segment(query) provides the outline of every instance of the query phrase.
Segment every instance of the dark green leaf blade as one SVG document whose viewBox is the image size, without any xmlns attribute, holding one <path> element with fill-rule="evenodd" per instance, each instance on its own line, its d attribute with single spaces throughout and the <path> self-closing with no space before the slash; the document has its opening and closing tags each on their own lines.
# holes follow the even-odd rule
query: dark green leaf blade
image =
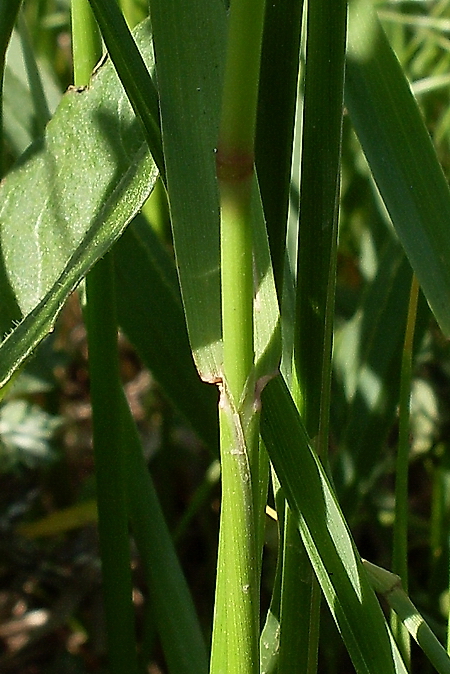
<svg viewBox="0 0 450 674">
<path fill-rule="evenodd" d="M 376 674 L 382 673 L 406 672 L 378 602 L 366 576 L 364 569 L 323 468 L 310 447 L 306 432 L 285 383 L 280 376 L 267 384 L 262 394 L 262 409 L 261 432 L 270 457 L 290 507 L 298 520 L 299 530 L 325 597 L 357 671 Z"/>
<path fill-rule="evenodd" d="M 450 335 L 449 299 L 450 295 L 450 227 L 450 192 L 419 111 L 403 72 L 387 40 L 370 2 L 354 0 L 350 2 L 345 100 L 352 121 L 375 179 L 398 235 L 429 304 L 444 333 Z"/>
<path fill-rule="evenodd" d="M 116 297 L 119 323 L 137 350 L 145 365 L 149 368 L 174 404 L 185 416 L 197 433 L 214 452 L 217 448 L 218 438 L 217 403 L 218 389 L 202 382 L 195 368 L 190 348 L 175 266 L 154 232 L 142 216 L 138 215 L 114 247 L 114 265 L 116 281 Z"/>
</svg>

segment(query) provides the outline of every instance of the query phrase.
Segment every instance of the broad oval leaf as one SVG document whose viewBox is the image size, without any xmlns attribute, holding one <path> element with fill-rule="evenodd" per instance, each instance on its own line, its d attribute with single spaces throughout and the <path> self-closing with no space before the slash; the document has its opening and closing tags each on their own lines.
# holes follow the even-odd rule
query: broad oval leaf
<svg viewBox="0 0 450 674">
<path fill-rule="evenodd" d="M 9 303 L 3 306 L 2 329 L 11 331 L 0 347 L 0 384 L 4 384 L 35 346 L 51 329 L 66 298 L 92 266 L 114 243 L 151 193 L 158 174 L 143 134 L 112 64 L 108 60 L 93 76 L 90 86 L 83 90 L 71 89 L 65 95 L 48 127 L 44 138 L 30 148 L 0 186 L 1 253 L 4 265 L 0 286 L 9 298 Z M 142 48 L 142 56 L 151 71 L 154 66 L 149 22 L 145 22 L 135 31 L 135 39 Z"/>
</svg>

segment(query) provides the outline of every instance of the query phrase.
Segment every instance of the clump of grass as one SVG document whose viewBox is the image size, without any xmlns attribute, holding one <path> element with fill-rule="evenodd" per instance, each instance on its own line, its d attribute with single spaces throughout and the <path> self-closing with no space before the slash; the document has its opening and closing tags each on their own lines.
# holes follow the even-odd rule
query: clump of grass
<svg viewBox="0 0 450 674">
<path fill-rule="evenodd" d="M 449 330 L 449 189 L 404 73 L 420 78 L 439 61 L 435 41 L 424 39 L 423 25 L 439 31 L 440 16 L 413 15 L 414 35 L 404 28 L 406 14 L 382 12 L 403 66 L 397 61 L 371 3 L 320 0 L 292 14 L 288 1 L 266 6 L 258 0 L 232 0 L 229 8 L 202 0 L 150 0 L 150 17 L 130 31 L 142 12 L 141 3 L 77 2 L 72 3 L 74 82 L 47 126 L 49 83 L 22 34 L 28 72 L 22 96 L 31 111 L 18 132 L 7 106 L 19 112 L 11 78 L 4 86 L 4 136 L 20 160 L 0 186 L 3 309 L 0 378 L 4 386 L 52 328 L 67 297 L 85 275 L 97 496 L 110 670 L 118 673 L 139 670 L 133 615 L 129 533 L 134 537 L 142 562 L 154 624 L 170 672 L 314 672 L 326 650 L 321 605 L 327 606 L 357 672 L 407 672 L 410 655 L 404 624 L 416 637 L 439 672 L 449 671 L 450 660 L 414 608 L 420 631 L 406 614 L 402 592 L 391 631 L 373 589 L 380 591 L 379 572 L 362 562 L 351 531 L 366 527 L 366 546 L 381 537 L 384 559 L 369 559 L 386 567 L 390 535 L 380 522 L 395 518 L 393 571 L 407 579 L 409 430 L 408 408 L 415 363 L 430 363 L 438 349 L 437 328 L 430 332 L 431 312 L 445 335 Z M 144 460 L 138 432 L 124 398 L 119 375 L 117 337 L 119 325 L 172 400 L 216 455 L 219 421 L 222 490 L 215 602 L 210 653 Z M 277 505 L 279 533 L 278 563 L 268 615 L 262 617 L 260 596 L 266 500 Z M 38 2 L 31 29 L 36 53 L 56 65 L 52 46 L 40 38 L 50 17 Z M 8 2 L 0 13 L 0 70 L 20 3 Z M 393 474 L 391 433 L 401 404 L 395 511 L 385 481 Z M 412 265 L 417 321 L 407 315 Z M 100 33 L 110 58 L 89 78 L 100 55 Z M 441 506 L 433 547 L 448 525 Z M 344 102 L 361 147 L 343 124 Z M 45 137 L 22 156 L 24 138 L 38 139 L 45 127 Z M 151 219 L 171 224 L 170 241 L 163 228 L 153 231 Z M 343 208 L 339 216 L 340 175 L 344 165 Z M 434 604 L 448 583 L 433 585 Z M 445 126 L 445 114 L 435 126 L 438 142 Z M 366 201 L 359 202 L 360 186 L 365 185 Z M 334 656 L 323 657 L 329 670 Z"/>
</svg>

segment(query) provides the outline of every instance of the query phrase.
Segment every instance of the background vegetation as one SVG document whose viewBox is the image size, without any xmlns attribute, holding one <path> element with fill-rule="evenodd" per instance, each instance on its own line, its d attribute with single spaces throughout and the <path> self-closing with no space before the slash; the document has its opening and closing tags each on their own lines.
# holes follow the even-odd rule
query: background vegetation
<svg viewBox="0 0 450 674">
<path fill-rule="evenodd" d="M 85 285 L 67 299 L 53 330 L 19 370 L 20 364 L 46 333 L 66 294 L 114 243 L 114 256 L 105 259 L 115 284 L 120 376 L 166 521 L 191 592 L 200 631 L 183 581 L 174 589 L 164 585 L 158 562 L 177 580 L 179 568 L 162 543 L 167 533 L 157 524 L 152 532 L 164 552 L 162 563 L 145 543 L 150 521 L 139 515 L 148 507 L 158 522 L 158 503 L 144 467 L 129 448 L 124 468 L 150 497 L 145 505 L 124 494 L 132 529 L 132 592 L 137 631 L 137 670 L 183 672 L 184 647 L 196 671 L 204 671 L 201 633 L 208 645 L 212 634 L 220 504 L 217 388 L 201 382 L 194 370 L 174 262 L 174 244 L 166 195 L 154 164 L 168 183 L 172 216 L 181 219 L 184 195 L 200 187 L 177 185 L 176 153 L 201 141 L 202 118 L 192 122 L 192 137 L 166 139 L 162 158 L 157 93 L 146 80 L 136 79 L 150 119 L 144 139 L 110 62 L 94 77 L 85 109 L 72 102 L 86 92 L 73 90 L 60 103 L 63 92 L 74 82 L 69 0 L 28 0 L 21 8 L 7 51 L 3 90 L 3 174 L 7 176 L 0 194 L 3 263 L 0 323 L 5 340 L 1 346 L 3 394 L 0 410 L 0 670 L 7 672 L 101 672 L 116 662 L 116 671 L 135 671 L 129 663 L 122 666 L 107 644 L 99 554 L 90 393 L 87 337 L 82 315 Z M 448 331 L 448 294 L 442 279 L 449 270 L 445 229 L 436 225 L 437 249 L 443 236 L 441 266 L 434 276 L 445 300 L 431 293 L 434 316 L 420 291 L 415 316 L 411 263 L 420 275 L 421 265 L 431 267 L 411 205 L 399 204 L 404 224 L 393 227 L 384 202 L 396 220 L 388 188 L 401 190 L 402 162 L 417 173 L 410 180 L 419 217 L 434 223 L 433 203 L 445 224 L 450 199 L 437 185 L 403 99 L 375 103 L 361 90 L 350 58 L 360 48 L 351 30 L 342 137 L 342 170 L 338 247 L 333 250 L 333 236 L 322 242 L 314 229 L 300 238 L 299 284 L 309 289 L 299 298 L 290 279 L 296 275 L 298 221 L 319 209 L 311 166 L 337 165 L 339 148 L 331 158 L 308 132 L 308 114 L 320 120 L 320 109 L 340 127 L 339 91 L 325 88 L 305 47 L 306 19 L 301 43 L 297 109 L 287 89 L 298 84 L 296 71 L 270 72 L 273 50 L 282 37 L 265 28 L 255 152 L 275 280 L 282 309 L 283 373 L 328 475 L 362 558 L 401 575 L 410 598 L 444 645 L 449 611 L 450 429 L 450 347 L 439 326 Z M 373 671 L 362 646 L 352 650 L 339 610 L 347 618 L 350 605 L 336 603 L 334 620 L 315 583 L 296 526 L 273 474 L 267 502 L 278 510 L 279 526 L 269 517 L 265 520 L 260 622 L 270 649 L 260 671 L 314 672 L 317 626 L 301 608 L 312 605 L 320 621 L 318 672 Z M 446 178 L 449 171 L 450 2 L 375 2 L 379 18 L 414 93 Z M 31 242 L 42 204 L 36 195 L 54 180 L 62 212 L 89 223 L 90 240 L 82 228 L 82 254 L 64 262 L 61 277 L 37 258 Z M 198 297 L 182 274 L 183 256 L 202 244 L 200 227 L 174 242 L 189 324 L 189 302 L 197 301 L 197 325 L 189 327 L 196 366 L 214 380 L 214 351 L 205 355 L 191 335 L 218 328 L 207 321 L 216 296 Z M 277 411 L 276 395 L 262 401 L 273 417 L 262 419 L 263 436 L 272 460 L 276 421 L 304 437 L 294 412 Z M 158 83 L 163 123 L 175 109 L 189 118 L 191 104 L 175 87 L 167 93 L 172 76 L 160 67 Z M 87 282 L 91 358 L 97 342 L 104 354 L 106 337 L 91 337 L 102 308 L 108 311 L 104 269 L 95 306 L 96 281 Z M 388 156 L 377 114 L 392 104 L 406 137 L 397 138 L 396 154 Z M 330 402 L 327 406 L 326 351 L 330 318 L 329 269 L 336 267 L 334 338 Z M 209 184 L 193 156 L 185 179 L 199 182 L 205 201 L 191 203 L 186 218 L 208 219 Z M 173 37 L 160 28 L 172 15 L 154 2 L 152 20 L 162 64 Z M 192 60 L 218 60 L 217 31 L 202 26 L 205 38 Z M 54 142 L 56 167 L 54 176 L 39 164 L 44 132 L 59 103 L 60 109 L 48 128 L 45 150 Z M 131 27 L 147 17 L 147 2 L 120 3 Z M 307 465 L 279 462 L 275 467 L 294 511 L 284 473 L 309 474 Z M 148 24 L 142 24 L 135 35 L 148 67 L 153 67 Z M 181 635 L 179 653 L 173 644 L 180 601 L 193 631 Z M 137 441 L 119 397 L 109 402 L 132 444 Z M 205 92 L 199 110 L 220 110 L 220 95 L 205 81 Z M 428 657 L 413 643 L 412 671 L 434 671 Z M 340 596 L 339 569 L 332 567 L 318 580 Z M 177 44 L 181 52 L 195 49 L 184 37 L 199 20 L 193 9 Z M 295 24 L 289 7 L 287 47 L 295 51 L 301 6 Z M 131 62 L 130 52 L 99 21 L 105 39 Z M 317 302 L 318 324 L 308 314 L 316 276 L 322 279 Z M 272 226 L 289 202 L 286 252 L 282 230 Z M 86 142 L 100 149 L 88 156 L 96 164 L 85 167 L 78 149 Z M 392 625 L 407 661 L 409 641 L 394 617 Z M 273 616 L 285 623 L 285 644 L 271 633 Z M 181 54 L 180 82 L 190 77 L 188 53 Z M 329 25 L 334 33 L 346 12 L 343 2 Z M 219 262 L 204 258 L 205 276 L 215 276 Z M 361 629 L 376 650 L 375 628 L 362 624 Z M 310 86 L 312 106 L 303 119 L 303 95 Z M 0 25 L 6 32 L 9 2 L 0 7 Z M 304 642 L 296 644 L 292 635 L 309 622 Z M 123 613 L 115 602 L 118 632 L 126 631 Z M 100 2 L 93 8 L 104 13 L 106 26 L 117 26 Z M 49 313 L 36 326 L 32 319 L 45 304 Z M 65 250 L 64 234 L 59 234 L 53 250 Z M 292 177 L 286 180 L 289 152 L 293 148 Z M 295 548 L 291 559 L 282 546 L 285 539 Z M 314 17 L 310 18 L 308 39 L 314 43 Z M 417 154 L 402 155 L 402 147 L 416 146 Z M 279 25 L 266 9 L 266 26 Z M 328 566 L 319 543 L 318 565 Z M 328 39 L 318 18 L 319 40 Z M 95 236 L 103 229 L 109 232 L 99 244 Z M 378 142 L 382 150 L 378 158 L 370 154 Z M 117 475 L 105 488 L 115 493 Z M 325 347 L 310 346 L 318 334 Z M 122 515 L 117 511 L 111 519 L 115 527 Z M 292 568 L 302 568 L 301 584 Z M 148 141 L 155 163 L 145 154 Z M 307 597 L 294 593 L 305 585 Z M 218 593 L 216 607 L 227 602 Z M 286 3 L 272 5 L 282 13 Z"/>
</svg>

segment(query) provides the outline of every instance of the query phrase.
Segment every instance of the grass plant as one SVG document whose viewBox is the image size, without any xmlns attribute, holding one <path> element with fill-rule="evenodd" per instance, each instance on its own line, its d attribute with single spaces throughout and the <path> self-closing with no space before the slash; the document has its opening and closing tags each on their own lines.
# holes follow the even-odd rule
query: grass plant
<svg viewBox="0 0 450 674">
<path fill-rule="evenodd" d="M 450 255 L 448 165 L 448 101 L 441 87 L 449 59 L 444 33 L 448 4 L 408 11 L 380 2 L 388 36 L 371 0 L 319 0 L 293 5 L 286 0 L 190 0 L 72 1 L 70 28 L 73 52 L 73 84 L 52 115 L 48 70 L 58 61 L 46 27 L 51 13 L 44 1 L 28 0 L 14 30 L 21 2 L 5 0 L 0 4 L 0 124 L 2 128 L 0 204 L 0 326 L 0 383 L 5 388 L 53 329 L 69 295 L 85 279 L 97 503 L 110 671 L 119 674 L 149 670 L 151 655 L 135 635 L 129 536 L 135 540 L 149 594 L 144 633 L 157 632 L 164 665 L 171 674 L 305 674 L 350 671 L 367 674 L 450 669 L 450 658 L 429 625 L 442 629 L 447 619 L 437 605 L 448 593 L 448 528 L 450 520 L 444 458 L 449 439 L 442 433 L 440 454 L 428 438 L 427 457 L 442 464 L 434 472 L 432 555 L 428 604 L 409 570 L 408 535 L 420 542 L 420 527 L 409 518 L 408 474 L 417 461 L 408 437 L 416 421 L 410 409 L 420 368 L 438 353 L 440 372 L 449 364 L 443 336 L 449 337 Z M 145 460 L 141 440 L 121 386 L 117 339 L 120 327 L 168 396 L 221 465 L 221 506 L 213 618 L 207 628 L 200 621 Z M 261 596 L 265 590 L 265 512 L 268 502 L 277 509 L 278 557 L 265 616 Z M 20 89 L 7 48 L 20 32 L 26 75 Z M 178 536 L 209 497 L 206 481 L 178 527 Z M 361 552 L 383 539 L 378 558 L 362 562 Z M 391 562 L 386 520 L 394 520 L 392 573 L 383 568 Z M 389 621 L 375 593 L 385 597 L 395 616 Z M 398 405 L 399 438 L 397 460 L 392 457 Z M 387 483 L 395 473 L 395 508 Z M 409 633 L 423 650 L 410 653 Z M 348 655 L 344 657 L 334 635 L 340 635 Z"/>
</svg>

